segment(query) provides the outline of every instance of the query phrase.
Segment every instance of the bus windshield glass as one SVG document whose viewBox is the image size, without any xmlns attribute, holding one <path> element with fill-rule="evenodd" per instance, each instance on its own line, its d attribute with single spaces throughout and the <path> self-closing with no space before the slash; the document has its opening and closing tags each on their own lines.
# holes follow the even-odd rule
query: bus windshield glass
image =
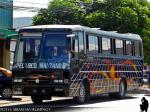
<svg viewBox="0 0 150 112">
<path fill-rule="evenodd" d="M 19 67 L 24 68 L 47 69 L 51 68 L 62 69 L 67 69 L 69 66 L 69 56 L 70 58 L 69 49 L 68 51 L 69 47 L 68 46 L 70 42 L 69 43 L 69 38 L 66 37 L 67 34 L 65 33 L 61 34 L 57 33 L 45 33 L 43 37 L 26 37 L 22 36 L 18 44 L 18 47 L 16 51 L 16 65 L 13 67 L 17 68 Z M 20 65 L 21 64 L 23 65 Z"/>
<path fill-rule="evenodd" d="M 22 37 L 20 40 L 18 47 L 18 50 L 17 55 L 18 53 L 17 58 L 17 62 L 21 63 L 24 62 L 33 62 L 37 61 L 38 56 L 40 47 L 41 38 L 33 37 Z"/>
<path fill-rule="evenodd" d="M 49 33 L 51 34 L 45 34 L 45 38 L 43 42 L 41 55 L 40 64 L 40 68 L 49 68 L 64 69 L 68 69 L 69 65 L 69 56 L 70 58 L 69 50 L 69 46 L 68 48 L 69 43 L 70 43 L 68 38 L 65 36 L 68 35 L 64 33 L 60 34 L 53 34 Z"/>
<path fill-rule="evenodd" d="M 45 40 L 43 45 L 43 49 L 42 53 L 43 51 L 42 55 L 42 59 L 49 59 L 47 60 L 55 59 L 60 60 L 65 59 L 68 54 L 66 53 L 68 52 L 67 49 L 67 42 L 66 42 L 67 40 L 65 35 L 63 34 L 59 35 L 61 34 L 45 34 Z"/>
</svg>

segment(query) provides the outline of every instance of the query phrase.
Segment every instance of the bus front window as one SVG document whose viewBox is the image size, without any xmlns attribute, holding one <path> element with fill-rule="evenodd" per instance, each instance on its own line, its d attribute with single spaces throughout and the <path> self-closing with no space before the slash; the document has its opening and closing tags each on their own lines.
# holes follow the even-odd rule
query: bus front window
<svg viewBox="0 0 150 112">
<path fill-rule="evenodd" d="M 67 41 L 66 34 L 46 34 L 45 43 L 43 44 L 43 48 L 42 59 L 51 60 L 57 60 L 55 59 L 63 61 L 64 60 L 67 58 L 68 58 L 68 51 L 67 46 L 68 42 Z"/>
<path fill-rule="evenodd" d="M 70 39 L 65 36 L 67 35 L 66 33 L 58 34 L 53 33 L 47 34 L 47 33 L 42 37 L 44 38 L 40 38 L 43 36 L 36 38 L 38 37 L 22 37 L 17 45 L 15 60 L 15 64 L 14 68 L 23 68 L 42 69 L 47 69 L 51 68 L 58 69 L 69 69 L 70 57 L 69 47 L 70 43 Z"/>
<path fill-rule="evenodd" d="M 40 38 L 26 38 L 22 37 L 20 40 L 18 47 L 17 58 L 16 58 L 18 63 L 19 61 L 20 63 L 23 62 L 35 62 L 37 60 L 39 52 L 40 44 Z"/>
<path fill-rule="evenodd" d="M 45 54 L 46 58 L 50 59 L 54 59 L 59 58 L 63 56 L 65 56 L 65 55 L 67 52 L 66 47 L 66 43 L 65 39 L 61 38 L 60 39 L 56 38 L 50 38 L 46 40 L 44 51 L 44 53 L 43 57 Z"/>
<path fill-rule="evenodd" d="M 69 63 L 69 46 L 68 48 L 70 41 L 69 43 L 69 39 L 65 36 L 68 34 L 64 33 L 60 34 L 59 33 L 57 34 L 51 33 L 53 34 L 49 33 L 51 34 L 45 34 L 45 36 L 42 46 L 41 57 L 40 61 L 39 68 L 46 68 L 63 69 L 68 69 Z M 46 66 L 45 64 L 46 62 Z"/>
</svg>

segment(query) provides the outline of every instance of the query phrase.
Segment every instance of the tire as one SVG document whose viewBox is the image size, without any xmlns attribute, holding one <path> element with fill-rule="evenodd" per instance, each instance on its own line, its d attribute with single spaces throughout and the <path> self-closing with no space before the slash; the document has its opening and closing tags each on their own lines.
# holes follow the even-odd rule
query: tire
<svg viewBox="0 0 150 112">
<path fill-rule="evenodd" d="M 10 87 L 6 87 L 1 90 L 1 94 L 2 98 L 3 98 L 7 99 L 12 98 L 13 94 L 12 89 Z"/>
<path fill-rule="evenodd" d="M 109 97 L 112 98 L 117 98 L 121 99 L 125 97 L 126 93 L 125 85 L 124 81 L 121 81 L 119 85 L 119 92 L 115 93 L 109 93 Z"/>
<path fill-rule="evenodd" d="M 79 103 L 81 104 L 86 103 L 90 100 L 90 94 L 89 85 L 86 83 L 81 83 L 79 90 L 79 96 L 75 97 L 74 96 L 74 100 L 75 100 Z"/>
<path fill-rule="evenodd" d="M 41 96 L 31 96 L 31 99 L 34 104 L 42 104 L 43 100 L 43 97 Z"/>
<path fill-rule="evenodd" d="M 119 93 L 118 94 L 119 98 L 124 98 L 126 94 L 125 84 L 124 81 L 121 81 L 119 87 Z"/>
</svg>

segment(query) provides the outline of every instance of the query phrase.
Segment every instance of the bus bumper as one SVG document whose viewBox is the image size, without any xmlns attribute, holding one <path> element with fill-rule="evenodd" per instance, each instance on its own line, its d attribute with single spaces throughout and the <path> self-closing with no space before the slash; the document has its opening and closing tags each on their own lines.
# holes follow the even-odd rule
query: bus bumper
<svg viewBox="0 0 150 112">
<path fill-rule="evenodd" d="M 31 96 L 35 95 L 39 96 L 37 95 L 41 96 L 45 95 L 46 96 L 50 95 L 51 96 L 69 96 L 69 86 L 67 85 L 51 85 L 47 86 L 37 85 L 13 85 L 13 91 L 14 95 L 20 95 Z"/>
</svg>

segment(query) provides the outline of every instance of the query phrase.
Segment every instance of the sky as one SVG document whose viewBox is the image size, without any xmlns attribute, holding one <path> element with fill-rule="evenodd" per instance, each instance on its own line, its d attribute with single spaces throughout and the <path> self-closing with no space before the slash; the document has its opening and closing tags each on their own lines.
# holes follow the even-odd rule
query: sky
<svg viewBox="0 0 150 112">
<path fill-rule="evenodd" d="M 16 6 L 32 7 L 44 8 L 46 8 L 49 2 L 50 1 L 52 0 L 14 0 L 14 1 L 13 5 Z M 36 12 L 22 11 L 24 10 L 20 11 L 14 10 L 13 17 L 32 17 L 37 14 Z M 147 0 L 149 1 L 150 1 L 150 0 Z"/>
<path fill-rule="evenodd" d="M 52 1 L 50 0 L 13 0 L 13 5 L 15 6 L 30 7 L 31 7 L 46 8 L 48 5 L 49 1 Z M 30 11 L 18 10 L 14 10 L 13 15 L 13 17 L 31 17 L 35 15 L 36 14 L 38 13 Z"/>
</svg>

